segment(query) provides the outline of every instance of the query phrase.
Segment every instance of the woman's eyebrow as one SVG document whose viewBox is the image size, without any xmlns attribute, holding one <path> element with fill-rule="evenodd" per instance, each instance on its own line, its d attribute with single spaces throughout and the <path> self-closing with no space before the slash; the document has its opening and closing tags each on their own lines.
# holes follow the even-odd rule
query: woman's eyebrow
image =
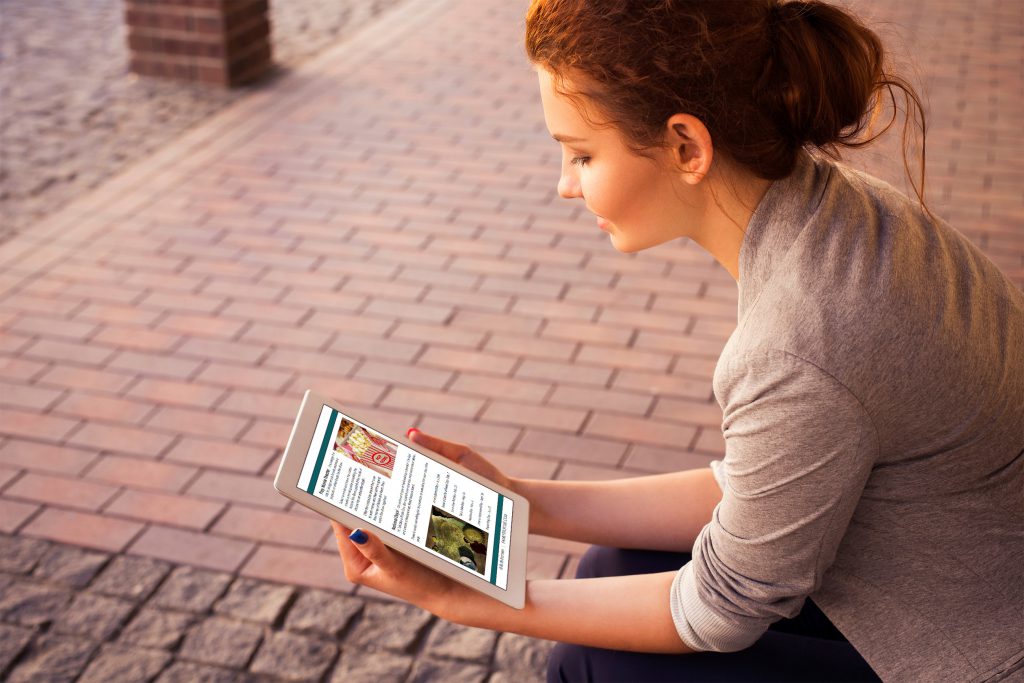
<svg viewBox="0 0 1024 683">
<path fill-rule="evenodd" d="M 559 134 L 552 134 L 552 138 L 557 141 L 563 143 L 584 142 L 586 139 Z"/>
</svg>

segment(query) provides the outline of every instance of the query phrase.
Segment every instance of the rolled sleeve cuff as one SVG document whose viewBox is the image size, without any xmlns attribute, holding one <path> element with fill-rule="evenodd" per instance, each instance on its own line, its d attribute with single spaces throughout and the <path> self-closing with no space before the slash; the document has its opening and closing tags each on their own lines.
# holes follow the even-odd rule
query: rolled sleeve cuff
<svg viewBox="0 0 1024 683">
<path fill-rule="evenodd" d="M 734 621 L 726 620 L 709 608 L 700 598 L 692 561 L 683 566 L 677 574 L 672 584 L 670 596 L 672 618 L 683 644 L 695 651 L 734 652 L 750 647 L 764 632 L 768 624 L 753 624 L 754 629 L 746 629 L 739 626 Z"/>
</svg>

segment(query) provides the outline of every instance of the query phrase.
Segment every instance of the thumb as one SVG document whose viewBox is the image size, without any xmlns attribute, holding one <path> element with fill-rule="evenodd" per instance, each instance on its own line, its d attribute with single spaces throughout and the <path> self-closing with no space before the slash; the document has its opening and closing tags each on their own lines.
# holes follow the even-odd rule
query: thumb
<svg viewBox="0 0 1024 683">
<path fill-rule="evenodd" d="M 442 439 L 425 433 L 417 429 L 410 429 L 407 434 L 408 438 L 415 443 L 423 446 L 457 463 L 461 463 L 466 457 L 471 450 L 466 446 Z"/>
<path fill-rule="evenodd" d="M 390 573 L 396 568 L 397 564 L 393 551 L 386 546 L 376 535 L 361 528 L 358 528 L 348 536 L 354 547 L 371 563 L 386 573 Z"/>
</svg>

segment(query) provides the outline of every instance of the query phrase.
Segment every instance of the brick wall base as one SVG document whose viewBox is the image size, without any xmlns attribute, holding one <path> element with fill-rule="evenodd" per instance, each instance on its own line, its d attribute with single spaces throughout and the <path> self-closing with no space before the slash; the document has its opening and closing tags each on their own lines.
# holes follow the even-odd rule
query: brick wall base
<svg viewBox="0 0 1024 683">
<path fill-rule="evenodd" d="M 227 87 L 247 84 L 265 75 L 272 65 L 268 0 L 125 0 L 125 15 L 130 53 L 130 70 L 141 75 L 176 79 Z"/>
</svg>

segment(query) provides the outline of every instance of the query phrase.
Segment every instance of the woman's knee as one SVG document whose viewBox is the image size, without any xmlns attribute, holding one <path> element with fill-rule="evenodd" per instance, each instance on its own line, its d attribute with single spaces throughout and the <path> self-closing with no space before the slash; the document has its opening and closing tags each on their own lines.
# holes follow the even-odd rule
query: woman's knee
<svg viewBox="0 0 1024 683">
<path fill-rule="evenodd" d="M 552 650 L 548 660 L 547 683 L 574 683 L 587 680 L 586 676 L 585 653 L 586 647 L 562 643 L 558 643 Z"/>
<path fill-rule="evenodd" d="M 613 555 L 619 550 L 601 546 L 591 546 L 581 557 L 576 570 L 575 578 L 595 578 L 609 575 L 607 571 L 614 563 Z"/>
</svg>

